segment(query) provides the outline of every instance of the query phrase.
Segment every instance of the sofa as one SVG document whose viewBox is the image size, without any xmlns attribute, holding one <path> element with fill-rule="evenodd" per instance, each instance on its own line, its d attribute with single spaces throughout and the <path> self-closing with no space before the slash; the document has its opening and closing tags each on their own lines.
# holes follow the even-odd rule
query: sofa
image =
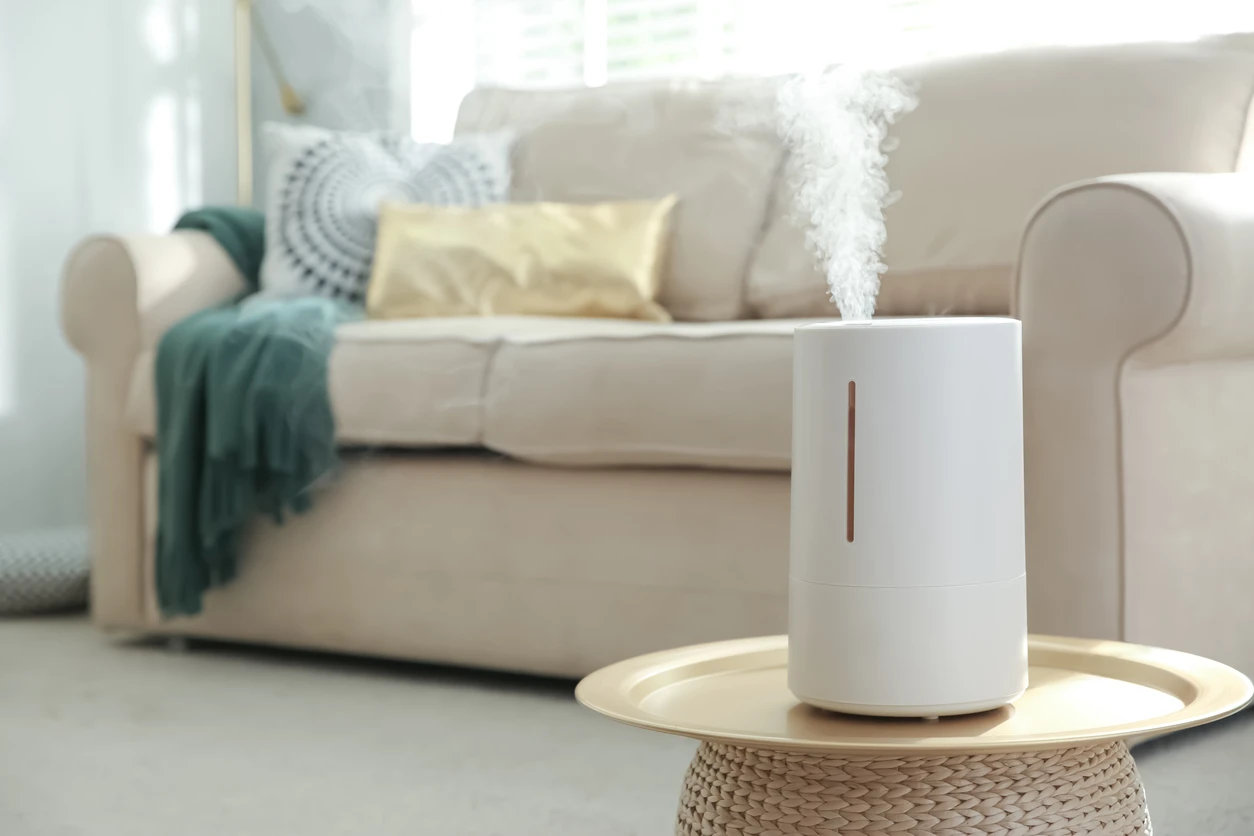
<svg viewBox="0 0 1254 836">
<path fill-rule="evenodd" d="M 792 335 L 798 324 L 835 315 L 791 211 L 788 158 L 768 121 L 773 79 L 650 83 L 565 91 L 473 90 L 460 107 L 457 131 L 517 130 L 513 198 L 582 201 L 680 195 L 662 301 L 676 322 L 507 317 L 353 322 L 340 327 L 328 381 L 345 463 L 309 513 L 280 526 L 260 518 L 247 534 L 239 578 L 209 594 L 200 616 L 164 620 L 155 608 L 152 579 L 155 520 L 153 354 L 163 332 L 182 317 L 240 294 L 244 283 L 225 253 L 203 233 L 90 237 L 70 254 L 63 277 L 62 327 L 85 362 L 93 621 L 104 629 L 243 641 L 565 676 L 660 647 L 786 630 Z M 1012 315 L 1022 319 L 1030 627 L 1037 632 L 1127 640 L 1204 653 L 1254 672 L 1254 335 L 1254 166 L 1250 100 L 1254 87 L 1254 36 L 1230 36 L 1193 42 L 1039 49 L 936 61 L 899 69 L 919 90 L 921 105 L 898 124 L 889 173 L 902 198 L 892 207 L 878 315 Z"/>
</svg>

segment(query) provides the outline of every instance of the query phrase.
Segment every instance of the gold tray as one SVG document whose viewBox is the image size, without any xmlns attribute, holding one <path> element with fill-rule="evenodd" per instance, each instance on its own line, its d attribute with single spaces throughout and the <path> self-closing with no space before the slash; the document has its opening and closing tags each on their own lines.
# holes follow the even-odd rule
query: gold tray
<svg viewBox="0 0 1254 836">
<path fill-rule="evenodd" d="M 1013 705 L 979 714 L 930 720 L 865 718 L 822 711 L 799 702 L 786 687 L 787 636 L 775 636 L 713 643 L 644 655 L 603 668 L 581 681 L 575 695 L 585 705 L 616 720 L 647 729 L 731 744 L 787 751 L 861 752 L 910 751 L 964 752 L 1029 751 L 1159 734 L 1216 721 L 1245 707 L 1254 695 L 1250 679 L 1226 665 L 1190 654 L 1118 642 L 1032 636 L 1029 643 L 1030 687 Z"/>
</svg>

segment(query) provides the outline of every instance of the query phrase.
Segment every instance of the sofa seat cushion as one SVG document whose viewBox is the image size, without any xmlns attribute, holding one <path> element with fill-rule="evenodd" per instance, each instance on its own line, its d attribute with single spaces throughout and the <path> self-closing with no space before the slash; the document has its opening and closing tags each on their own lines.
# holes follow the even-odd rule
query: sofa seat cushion
<svg viewBox="0 0 1254 836">
<path fill-rule="evenodd" d="M 513 457 L 545 464 L 592 465 L 688 466 L 787 471 L 790 463 L 792 333 L 804 320 L 750 321 L 718 323 L 656 323 L 622 320 L 526 317 L 368 320 L 340 326 L 330 364 L 330 393 L 341 442 L 405 447 L 482 446 Z M 156 432 L 152 352 L 142 355 L 133 374 L 127 414 L 132 428 L 149 438 Z"/>
<path fill-rule="evenodd" d="M 368 320 L 340 325 L 329 365 L 329 389 L 339 437 L 344 443 L 408 446 L 449 445 L 479 445 L 482 435 L 480 403 L 484 378 L 496 341 L 512 324 L 499 318 L 435 318 L 418 320 Z M 152 351 L 142 355 L 132 376 L 128 415 L 131 426 L 146 436 L 154 436 L 156 424 Z"/>
<path fill-rule="evenodd" d="M 601 323 L 588 322 L 585 332 L 514 334 L 501 343 L 489 371 L 484 416 L 484 440 L 487 447 L 516 458 L 544 464 L 602 466 L 688 466 L 786 471 L 790 468 L 792 333 L 803 321 L 792 320 L 657 324 L 621 321 Z"/>
</svg>

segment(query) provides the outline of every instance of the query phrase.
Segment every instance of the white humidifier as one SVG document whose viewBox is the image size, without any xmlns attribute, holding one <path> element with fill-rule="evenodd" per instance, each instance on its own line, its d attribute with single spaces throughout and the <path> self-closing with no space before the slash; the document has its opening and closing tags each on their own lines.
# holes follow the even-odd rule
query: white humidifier
<svg viewBox="0 0 1254 836">
<path fill-rule="evenodd" d="M 791 542 L 789 687 L 798 699 L 820 708 L 865 715 L 921 717 L 972 713 L 1008 704 L 1027 688 L 1027 662 L 1020 323 L 1012 319 L 955 317 L 843 321 L 799 327 L 795 335 Z"/>
</svg>

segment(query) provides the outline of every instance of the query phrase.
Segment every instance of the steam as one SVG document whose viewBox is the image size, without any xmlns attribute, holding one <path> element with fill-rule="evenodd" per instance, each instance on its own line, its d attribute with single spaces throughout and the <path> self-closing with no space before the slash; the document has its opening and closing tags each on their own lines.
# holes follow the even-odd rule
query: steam
<svg viewBox="0 0 1254 836">
<path fill-rule="evenodd" d="M 844 320 L 869 320 L 874 312 L 880 274 L 886 269 L 881 256 L 887 233 L 883 211 L 898 197 L 891 193 L 885 169 L 891 147 L 886 133 L 895 120 L 918 105 L 916 96 L 906 84 L 891 74 L 844 65 L 815 74 L 795 76 L 784 84 L 777 99 L 777 127 L 792 156 L 792 176 L 798 213 L 808 216 L 807 244 L 821 260 L 832 297 Z"/>
</svg>

